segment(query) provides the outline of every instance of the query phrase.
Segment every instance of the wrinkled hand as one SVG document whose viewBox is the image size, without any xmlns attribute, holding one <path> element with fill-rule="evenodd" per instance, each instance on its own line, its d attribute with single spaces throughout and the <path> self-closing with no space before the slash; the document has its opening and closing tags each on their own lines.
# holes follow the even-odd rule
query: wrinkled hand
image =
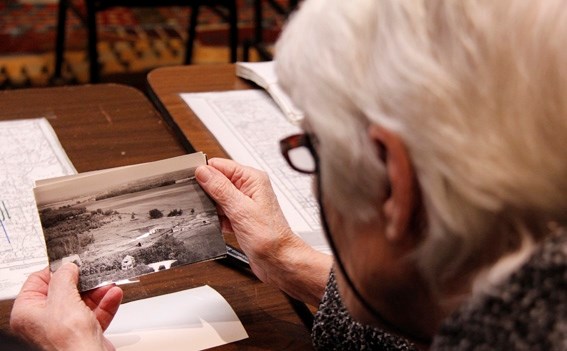
<svg viewBox="0 0 567 351">
<path fill-rule="evenodd" d="M 208 161 L 210 165 L 197 168 L 195 175 L 202 188 L 216 201 L 223 232 L 234 233 L 243 251 L 248 257 L 252 270 L 260 280 L 273 284 L 299 300 L 316 305 L 322 296 L 333 259 L 328 255 L 317 252 L 292 232 L 283 214 L 266 173 L 250 167 L 243 166 L 231 160 L 215 158 Z"/>
<path fill-rule="evenodd" d="M 122 290 L 115 286 L 110 285 L 87 292 L 81 297 L 77 289 L 79 270 L 74 263 L 63 264 L 52 276 L 48 268 L 30 275 L 24 284 L 14 303 L 10 320 L 10 326 L 14 332 L 33 344 L 39 346 L 45 350 L 115 350 L 114 346 L 104 337 L 103 332 L 109 325 L 117 311 L 123 296 Z"/>
<path fill-rule="evenodd" d="M 209 166 L 201 166 L 196 171 L 196 179 L 203 188 L 217 203 L 223 232 L 235 233 L 240 246 L 249 259 L 254 273 L 263 281 L 269 281 L 268 271 L 270 265 L 279 259 L 283 249 L 296 237 L 291 230 L 281 210 L 267 174 L 254 168 L 243 166 L 231 160 L 217 158 L 209 160 Z"/>
</svg>

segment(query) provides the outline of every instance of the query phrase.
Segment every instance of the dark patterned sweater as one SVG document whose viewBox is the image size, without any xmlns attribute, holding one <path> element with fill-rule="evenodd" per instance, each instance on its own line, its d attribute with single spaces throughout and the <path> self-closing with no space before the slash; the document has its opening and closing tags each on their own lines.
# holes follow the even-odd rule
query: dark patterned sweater
<svg viewBox="0 0 567 351">
<path fill-rule="evenodd" d="M 520 268 L 489 293 L 479 295 L 467 302 L 444 321 L 438 333 L 433 339 L 432 350 L 509 350 L 552 351 L 567 350 L 567 231 L 563 230 L 543 242 Z M 325 294 L 316 314 L 312 334 L 315 348 L 321 350 L 417 350 L 410 342 L 375 328 L 358 323 L 351 318 L 341 301 L 333 272 L 331 273 Z"/>
</svg>

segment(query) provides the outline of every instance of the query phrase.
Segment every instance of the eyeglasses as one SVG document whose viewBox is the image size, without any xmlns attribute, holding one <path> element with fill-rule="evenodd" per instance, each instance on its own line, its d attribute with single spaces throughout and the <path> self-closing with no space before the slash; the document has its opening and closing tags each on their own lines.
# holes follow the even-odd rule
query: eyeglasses
<svg viewBox="0 0 567 351">
<path fill-rule="evenodd" d="M 319 158 L 311 140 L 312 136 L 308 134 L 303 133 L 289 136 L 280 141 L 280 149 L 284 157 L 290 166 L 295 170 L 301 173 L 310 174 L 317 173 L 318 169 Z"/>
</svg>

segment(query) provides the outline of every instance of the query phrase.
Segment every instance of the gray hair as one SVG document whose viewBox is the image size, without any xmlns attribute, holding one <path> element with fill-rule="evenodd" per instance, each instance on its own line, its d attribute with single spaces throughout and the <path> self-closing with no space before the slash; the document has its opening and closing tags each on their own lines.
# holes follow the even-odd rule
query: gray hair
<svg viewBox="0 0 567 351">
<path fill-rule="evenodd" d="M 560 0 L 533 1 L 511 0 L 307 0 L 289 22 L 276 47 L 277 72 L 281 83 L 301 109 L 307 114 L 320 142 L 322 188 L 340 212 L 361 222 L 376 219 L 376 207 L 386 195 L 385 170 L 367 133 L 368 124 L 377 124 L 398 134 L 405 142 L 417 174 L 426 220 L 425 238 L 415 257 L 426 278 L 434 285 L 472 270 L 478 271 L 523 248 L 526 241 L 537 242 L 548 233 L 545 227 L 550 220 L 567 223 L 567 2 Z"/>
</svg>

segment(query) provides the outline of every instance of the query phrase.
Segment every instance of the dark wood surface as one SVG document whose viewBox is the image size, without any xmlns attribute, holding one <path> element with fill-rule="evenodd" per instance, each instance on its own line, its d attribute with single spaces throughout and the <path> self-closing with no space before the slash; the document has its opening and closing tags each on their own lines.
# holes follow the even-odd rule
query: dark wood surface
<svg viewBox="0 0 567 351">
<path fill-rule="evenodd" d="M 78 171 L 82 172 L 150 161 L 186 154 L 187 144 L 163 119 L 141 92 L 132 88 L 119 85 L 105 84 L 70 87 L 17 90 L 0 92 L 0 120 L 25 118 L 46 117 L 53 127 L 64 149 Z M 250 337 L 244 340 L 215 348 L 225 350 L 299 350 L 311 348 L 309 333 L 285 296 L 276 289 L 260 282 L 247 269 L 234 267 L 226 258 L 176 268 L 142 277 L 140 283 L 123 286 L 125 293 L 125 302 L 182 290 L 207 284 L 217 290 L 231 305 L 243 323 Z M 190 134 L 195 140 L 196 149 L 205 151 L 211 156 L 225 156 L 208 131 L 202 126 L 193 127 Z M 0 301 L 0 329 L 8 329 L 9 314 L 13 301 Z M 216 73 L 210 72 L 211 76 L 226 74 L 226 67 Z M 177 111 L 188 110 L 186 106 L 177 104 Z M 245 83 L 237 82 L 234 87 L 245 88 Z M 227 242 L 235 243 L 234 237 L 227 237 Z M 219 90 L 213 83 L 208 90 Z"/>
<path fill-rule="evenodd" d="M 209 158 L 216 157 L 228 157 L 227 153 L 221 147 L 215 138 L 181 98 L 179 93 L 204 92 L 251 89 L 255 87 L 235 75 L 235 66 L 231 64 L 216 64 L 214 65 L 186 66 L 176 66 L 159 68 L 149 72 L 148 79 L 150 96 L 162 114 L 175 130 L 188 139 L 195 150 L 205 152 Z"/>
</svg>

